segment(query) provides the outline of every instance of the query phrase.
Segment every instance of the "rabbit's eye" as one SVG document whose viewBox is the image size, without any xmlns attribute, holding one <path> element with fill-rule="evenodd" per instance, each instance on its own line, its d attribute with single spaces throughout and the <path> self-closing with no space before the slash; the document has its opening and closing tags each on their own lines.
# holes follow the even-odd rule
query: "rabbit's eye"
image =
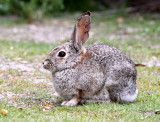
<svg viewBox="0 0 160 122">
<path fill-rule="evenodd" d="M 67 54 L 63 51 L 60 51 L 58 55 L 59 57 L 63 57 Z"/>
</svg>

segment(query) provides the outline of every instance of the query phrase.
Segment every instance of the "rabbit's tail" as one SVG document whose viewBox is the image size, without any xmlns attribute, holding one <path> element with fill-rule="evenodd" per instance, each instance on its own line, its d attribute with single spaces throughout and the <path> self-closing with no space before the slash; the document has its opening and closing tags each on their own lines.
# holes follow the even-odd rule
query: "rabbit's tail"
<svg viewBox="0 0 160 122">
<path fill-rule="evenodd" d="M 127 68 L 129 67 L 123 67 L 125 68 L 115 69 L 112 73 L 111 71 L 112 75 L 110 73 L 110 77 L 107 78 L 106 85 L 108 88 L 109 96 L 111 100 L 111 101 L 120 103 L 124 103 L 133 102 L 136 98 L 138 93 L 136 81 L 136 74 L 137 74 L 135 69 Z"/>
<path fill-rule="evenodd" d="M 133 102 L 136 98 L 138 94 L 138 90 L 137 88 L 134 94 L 129 94 L 122 96 L 124 95 L 121 95 L 121 99 L 120 103 L 128 103 Z"/>
<path fill-rule="evenodd" d="M 118 85 L 110 86 L 108 90 L 109 94 L 109 96 L 112 102 L 124 103 L 128 103 L 133 102 L 136 98 L 138 94 L 138 92 L 137 85 L 135 84 L 129 85 L 128 83 L 127 85 L 121 84 L 116 84 Z"/>
</svg>

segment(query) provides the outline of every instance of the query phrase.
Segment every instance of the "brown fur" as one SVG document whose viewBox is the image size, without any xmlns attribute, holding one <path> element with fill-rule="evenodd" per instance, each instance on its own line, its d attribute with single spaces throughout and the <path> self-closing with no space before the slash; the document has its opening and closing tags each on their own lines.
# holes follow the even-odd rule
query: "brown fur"
<svg viewBox="0 0 160 122">
<path fill-rule="evenodd" d="M 80 55 L 81 56 L 81 60 L 74 65 L 74 69 L 75 68 L 79 65 L 83 63 L 85 58 L 87 57 L 86 49 L 84 47 Z"/>
</svg>

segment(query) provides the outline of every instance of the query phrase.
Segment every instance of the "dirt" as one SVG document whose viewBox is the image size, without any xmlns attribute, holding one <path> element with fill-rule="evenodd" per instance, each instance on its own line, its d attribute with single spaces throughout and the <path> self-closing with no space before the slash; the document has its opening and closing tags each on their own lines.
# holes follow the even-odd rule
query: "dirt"
<svg viewBox="0 0 160 122">
<path fill-rule="evenodd" d="M 40 42 L 51 43 L 55 43 L 58 41 L 62 41 L 68 39 L 70 39 L 76 20 L 73 19 L 72 21 L 63 19 L 52 19 L 48 20 L 45 20 L 41 22 L 35 22 L 31 24 L 19 24 L 9 27 L 4 26 L 0 26 L 0 39 L 3 40 L 10 40 L 28 42 Z M 132 33 L 133 33 L 140 30 L 140 29 L 129 27 L 128 27 L 124 29 L 119 29 L 119 30 L 115 32 L 110 34 L 106 33 L 106 28 L 103 27 L 105 27 L 107 23 L 105 22 L 100 22 L 99 24 L 93 23 L 92 22 L 90 33 L 90 38 L 95 37 L 93 38 L 98 39 L 100 35 L 101 36 L 107 39 L 113 40 L 117 39 L 124 40 L 131 38 L 140 39 L 146 39 L 146 37 L 143 37 L 143 38 L 139 35 L 132 35 Z M 118 25 L 121 27 L 121 24 Z"/>
<path fill-rule="evenodd" d="M 0 28 L 0 39 L 3 40 L 3 39 L 6 40 L 25 41 L 23 42 L 33 41 L 38 42 L 55 43 L 55 41 L 60 40 L 64 40 L 68 38 L 70 38 L 74 24 L 69 22 L 65 20 L 58 20 L 54 19 L 56 20 L 48 20 L 46 23 L 45 21 L 40 23 L 35 23 L 37 22 L 30 24 L 23 24 L 15 25 L 10 27 L 2 26 Z"/>
<path fill-rule="evenodd" d="M 51 93 L 50 94 L 54 93 L 54 91 L 52 88 L 52 83 L 50 79 L 46 77 L 50 75 L 50 73 L 44 69 L 43 70 L 42 64 L 38 61 L 35 60 L 34 64 L 33 62 L 26 61 L 22 59 L 16 59 L 19 61 L 12 61 L 3 57 L 3 58 L 4 59 L 0 58 L 1 65 L 0 63 L 0 78 L 1 80 L 5 80 L 7 82 L 2 82 L 4 83 L 0 84 L 0 89 L 6 87 L 11 87 L 10 84 L 12 84 L 13 79 L 23 80 L 23 81 L 32 83 L 36 84 L 43 83 L 41 84 L 45 83 L 46 84 L 48 89 L 50 89 Z M 9 91 L 3 90 L 5 91 L 0 91 L 0 101 L 2 100 L 7 102 L 9 105 L 14 106 L 19 106 L 27 107 L 27 106 L 24 102 L 20 101 L 19 100 L 19 99 L 24 98 L 28 99 L 33 96 L 33 94 L 29 92 L 18 93 L 14 91 Z"/>
</svg>

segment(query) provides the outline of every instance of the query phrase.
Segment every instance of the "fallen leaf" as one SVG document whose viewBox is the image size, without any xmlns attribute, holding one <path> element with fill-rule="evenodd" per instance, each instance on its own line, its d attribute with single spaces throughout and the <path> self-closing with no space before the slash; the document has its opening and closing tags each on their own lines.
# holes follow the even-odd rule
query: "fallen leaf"
<svg viewBox="0 0 160 122">
<path fill-rule="evenodd" d="M 44 107 L 45 106 L 46 106 L 50 105 L 46 102 L 43 102 Z"/>
<path fill-rule="evenodd" d="M 18 109 L 23 110 L 23 108 L 22 107 L 18 107 Z"/>
<path fill-rule="evenodd" d="M 9 110 L 1 109 L 1 113 L 4 115 L 7 115 L 8 111 Z"/>
<path fill-rule="evenodd" d="M 119 17 L 118 19 L 117 17 L 117 22 L 120 24 L 124 22 L 124 18 L 123 17 Z"/>
</svg>

